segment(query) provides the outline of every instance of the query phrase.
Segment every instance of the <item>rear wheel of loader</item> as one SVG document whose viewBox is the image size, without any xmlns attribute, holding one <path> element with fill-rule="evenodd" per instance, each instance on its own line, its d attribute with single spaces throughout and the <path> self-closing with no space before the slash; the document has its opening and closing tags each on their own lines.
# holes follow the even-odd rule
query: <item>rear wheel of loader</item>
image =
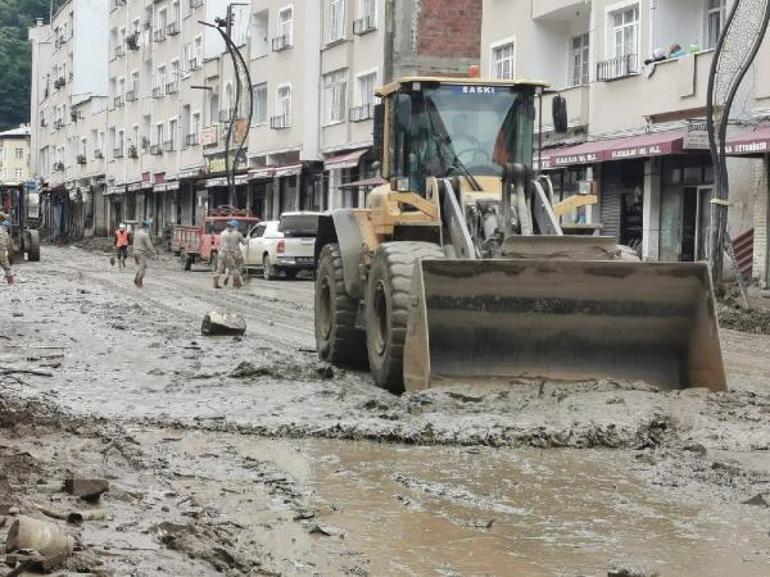
<svg viewBox="0 0 770 577">
<path fill-rule="evenodd" d="M 375 256 L 368 280 L 365 305 L 366 311 L 367 345 L 370 368 L 377 386 L 384 388 L 395 394 L 404 392 L 403 369 L 403 350 L 406 333 L 414 267 L 416 261 L 424 259 L 441 259 L 445 255 L 438 244 L 419 242 L 393 242 L 381 244 Z"/>
<path fill-rule="evenodd" d="M 334 364 L 353 366 L 365 366 L 366 362 L 365 336 L 355 325 L 358 303 L 356 299 L 348 295 L 345 287 L 341 252 L 338 244 L 329 244 L 324 247 L 320 254 L 315 281 L 315 328 L 317 351 L 320 359 Z"/>
<path fill-rule="evenodd" d="M 27 255 L 28 261 L 33 262 L 39 262 L 41 254 L 39 233 L 35 230 L 31 230 L 26 233 L 27 234 L 25 248 Z"/>
</svg>

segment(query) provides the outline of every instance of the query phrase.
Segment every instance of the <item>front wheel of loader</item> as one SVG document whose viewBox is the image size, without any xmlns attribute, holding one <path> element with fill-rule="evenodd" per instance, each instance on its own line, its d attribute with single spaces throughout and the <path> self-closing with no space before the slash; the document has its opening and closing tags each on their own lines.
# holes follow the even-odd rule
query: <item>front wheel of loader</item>
<svg viewBox="0 0 770 577">
<path fill-rule="evenodd" d="M 41 254 L 39 233 L 35 230 L 31 230 L 26 232 L 25 250 L 27 254 L 28 261 L 33 262 L 39 262 Z"/>
<path fill-rule="evenodd" d="M 360 367 L 366 365 L 365 335 L 355 327 L 358 301 L 347 293 L 344 281 L 342 255 L 338 244 L 329 244 L 324 247 L 319 257 L 315 281 L 315 328 L 317 351 L 320 359 L 334 364 Z"/>
<path fill-rule="evenodd" d="M 423 242 L 393 242 L 381 244 L 375 255 L 368 279 L 365 304 L 367 345 L 370 369 L 377 385 L 395 394 L 404 392 L 403 367 L 403 348 L 406 334 L 413 275 L 415 262 L 424 259 L 440 259 L 445 257 L 440 245 Z"/>
</svg>

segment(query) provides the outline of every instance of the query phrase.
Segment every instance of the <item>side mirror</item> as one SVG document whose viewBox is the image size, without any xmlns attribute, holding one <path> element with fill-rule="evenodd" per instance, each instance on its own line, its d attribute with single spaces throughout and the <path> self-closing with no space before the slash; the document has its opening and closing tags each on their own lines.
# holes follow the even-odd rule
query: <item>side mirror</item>
<svg viewBox="0 0 770 577">
<path fill-rule="evenodd" d="M 411 115 L 412 104 L 411 97 L 406 94 L 397 94 L 396 113 L 398 125 L 402 131 L 407 132 L 411 129 L 412 113 Z"/>
<path fill-rule="evenodd" d="M 568 114 L 566 98 L 556 93 L 552 100 L 552 120 L 555 133 L 563 134 L 568 132 Z"/>
<path fill-rule="evenodd" d="M 384 125 L 385 109 L 383 103 L 379 103 L 374 106 L 373 123 L 373 144 L 371 152 L 372 155 L 377 161 L 382 162 L 384 151 Z"/>
</svg>

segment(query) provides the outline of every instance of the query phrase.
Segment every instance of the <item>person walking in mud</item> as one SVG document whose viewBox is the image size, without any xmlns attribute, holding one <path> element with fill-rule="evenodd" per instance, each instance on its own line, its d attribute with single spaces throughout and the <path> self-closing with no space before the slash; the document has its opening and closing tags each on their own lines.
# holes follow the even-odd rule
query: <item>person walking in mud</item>
<svg viewBox="0 0 770 577">
<path fill-rule="evenodd" d="M 244 241 L 243 235 L 238 229 L 240 223 L 236 220 L 229 220 L 226 227 L 220 234 L 218 261 L 217 268 L 213 278 L 213 288 L 218 289 L 222 288 L 219 282 L 219 277 L 227 271 L 228 277 L 232 277 L 233 285 L 236 289 L 241 288 L 243 284 L 240 269 L 240 246 Z"/>
<path fill-rule="evenodd" d="M 114 232 L 114 246 L 116 250 L 116 255 L 117 263 L 119 268 L 126 268 L 126 261 L 128 254 L 128 247 L 130 243 L 130 234 L 125 224 L 120 222 L 119 228 Z"/>
<path fill-rule="evenodd" d="M 142 224 L 141 228 L 134 234 L 133 254 L 137 267 L 137 271 L 135 276 L 134 283 L 138 288 L 143 288 L 143 281 L 147 267 L 147 256 L 156 256 L 156 252 L 149 233 L 150 222 L 145 220 Z"/>
<path fill-rule="evenodd" d="M 7 218 L 3 213 L 2 218 L 2 222 L 0 222 L 0 267 L 3 270 L 6 282 L 10 285 L 15 281 L 12 273 L 8 252 L 11 246 L 11 240 L 10 236 L 11 222 L 7 220 Z"/>
</svg>

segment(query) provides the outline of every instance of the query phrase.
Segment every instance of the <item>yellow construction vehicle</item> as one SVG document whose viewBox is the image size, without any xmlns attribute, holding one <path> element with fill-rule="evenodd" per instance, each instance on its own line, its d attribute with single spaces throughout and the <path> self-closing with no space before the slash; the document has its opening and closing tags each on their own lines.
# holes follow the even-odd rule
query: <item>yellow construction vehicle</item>
<svg viewBox="0 0 770 577">
<path fill-rule="evenodd" d="M 562 235 L 548 179 L 532 175 L 535 105 L 543 83 L 495 80 L 417 77 L 402 79 L 377 91 L 382 103 L 375 109 L 374 147 L 381 160 L 385 183 L 370 192 L 366 209 L 338 209 L 321 216 L 316 244 L 315 329 L 319 358 L 340 365 L 368 364 L 376 384 L 395 393 L 446 384 L 508 383 L 515 379 L 540 378 L 571 381 L 602 378 L 645 381 L 666 388 L 697 386 L 721 391 L 726 385 L 709 270 L 704 263 L 643 263 L 611 238 Z"/>
</svg>

